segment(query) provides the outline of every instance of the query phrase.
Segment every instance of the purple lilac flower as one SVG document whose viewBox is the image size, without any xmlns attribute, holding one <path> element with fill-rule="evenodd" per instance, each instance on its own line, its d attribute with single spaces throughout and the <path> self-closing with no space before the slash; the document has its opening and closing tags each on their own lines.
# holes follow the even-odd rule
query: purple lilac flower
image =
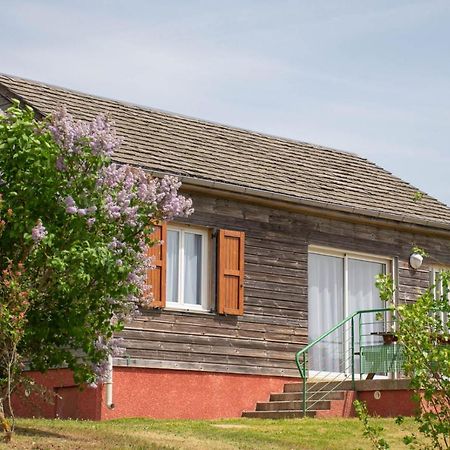
<svg viewBox="0 0 450 450">
<path fill-rule="evenodd" d="M 119 250 L 124 248 L 125 246 L 126 245 L 115 237 L 113 237 L 112 241 L 109 243 L 108 248 L 111 250 Z"/>
<path fill-rule="evenodd" d="M 108 342 L 108 346 L 112 356 L 121 356 L 125 353 L 126 349 L 123 346 L 123 345 L 125 341 L 123 338 L 117 337 L 118 338 L 114 337 Z"/>
<path fill-rule="evenodd" d="M 128 276 L 128 282 L 129 282 L 133 284 L 137 285 L 140 283 L 141 279 L 140 274 L 135 271 L 131 272 L 130 272 Z"/>
<path fill-rule="evenodd" d="M 86 148 L 90 148 L 93 155 L 107 156 L 111 156 L 121 143 L 121 139 L 116 136 L 115 130 L 112 122 L 104 115 L 100 115 L 90 122 L 78 121 L 73 118 L 67 111 L 65 107 L 61 107 L 57 111 L 53 113 L 48 129 L 52 135 L 56 143 L 69 154 L 77 154 Z"/>
<path fill-rule="evenodd" d="M 69 214 L 77 214 L 78 210 L 78 209 L 74 200 L 72 197 L 73 196 L 67 196 L 64 201 L 64 202 L 66 206 L 66 212 Z"/>
<path fill-rule="evenodd" d="M 37 244 L 43 240 L 47 235 L 48 233 L 46 229 L 43 225 L 41 220 L 39 219 L 35 227 L 33 227 L 32 232 L 32 238 L 35 244 Z"/>
<path fill-rule="evenodd" d="M 91 122 L 89 130 L 91 139 L 90 146 L 94 155 L 100 155 L 111 156 L 121 143 L 121 139 L 117 137 L 112 123 L 103 115 L 99 115 Z"/>
<path fill-rule="evenodd" d="M 56 169 L 61 172 L 63 172 L 66 170 L 66 166 L 64 161 L 64 157 L 59 155 L 56 161 Z"/>
<path fill-rule="evenodd" d="M 75 206 L 76 204 L 72 196 L 67 196 L 64 201 L 67 207 Z"/>
<path fill-rule="evenodd" d="M 137 201 L 159 208 L 163 213 L 163 220 L 170 220 L 177 216 L 187 216 L 193 212 L 192 201 L 177 193 L 181 184 L 176 177 L 167 176 L 160 180 L 151 177 L 140 168 L 133 168 L 125 165 L 111 164 L 101 172 L 97 182 L 98 187 L 106 189 L 110 192 L 106 197 L 105 208 L 107 216 L 111 219 L 116 220 L 123 219 L 126 224 L 130 226 L 140 225 L 138 214 L 139 207 L 133 203 Z"/>
<path fill-rule="evenodd" d="M 99 337 L 94 344 L 97 351 L 103 352 L 105 356 L 103 360 L 92 365 L 93 372 L 96 376 L 96 382 L 92 383 L 90 387 L 95 388 L 97 387 L 97 383 L 105 382 L 110 374 L 109 371 L 108 356 L 116 357 L 119 356 L 123 356 L 126 350 L 123 346 L 124 340 L 123 338 L 118 338 L 114 337 L 108 340 L 102 337 Z"/>
<path fill-rule="evenodd" d="M 76 122 L 70 114 L 68 114 L 65 107 L 62 107 L 53 113 L 50 124 L 49 124 L 48 128 L 56 143 L 69 154 L 76 154 L 80 152 L 83 144 L 83 139 L 86 135 L 88 131 L 88 124 L 80 121 Z"/>
<path fill-rule="evenodd" d="M 108 379 L 109 373 L 109 368 L 108 359 L 109 358 L 105 357 L 105 360 L 95 364 L 93 364 L 92 369 L 96 377 L 96 381 L 97 382 L 89 384 L 91 388 L 95 388 L 97 387 L 97 383 L 101 383 L 106 381 Z"/>
<path fill-rule="evenodd" d="M 161 181 L 151 177 L 140 168 L 135 168 L 125 165 L 110 164 L 101 171 L 98 180 L 98 186 L 105 190 L 105 208 L 107 216 L 113 220 L 123 220 L 125 224 L 134 227 L 142 225 L 138 216 L 138 208 L 135 204 L 136 200 L 162 210 L 163 214 L 162 220 L 170 220 L 179 215 L 188 215 L 192 213 L 192 201 L 177 193 L 181 184 L 176 177 L 165 176 Z M 53 114 L 48 128 L 54 139 L 67 155 L 77 154 L 88 147 L 94 155 L 109 156 L 117 149 L 121 142 L 117 136 L 112 122 L 102 114 L 90 122 L 78 121 L 73 118 L 63 106 Z M 78 209 L 74 202 L 66 205 L 68 214 L 78 214 Z M 63 170 L 64 155 L 59 156 L 57 163 L 58 170 Z"/>
</svg>

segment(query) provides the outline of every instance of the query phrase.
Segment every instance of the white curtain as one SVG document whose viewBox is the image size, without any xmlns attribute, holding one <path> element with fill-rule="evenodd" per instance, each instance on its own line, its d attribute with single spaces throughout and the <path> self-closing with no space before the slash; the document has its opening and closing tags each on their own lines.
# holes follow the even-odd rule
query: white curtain
<svg viewBox="0 0 450 450">
<path fill-rule="evenodd" d="M 202 255 L 202 235 L 185 232 L 184 237 L 184 304 L 194 304 L 201 305 L 201 277 Z"/>
<path fill-rule="evenodd" d="M 308 263 L 308 284 L 309 288 L 308 303 L 308 315 L 309 341 L 311 342 L 330 329 L 346 317 L 359 310 L 380 308 L 384 306 L 380 299 L 378 290 L 375 286 L 376 275 L 387 272 L 385 264 L 348 258 L 348 304 L 344 305 L 344 257 L 322 255 L 310 253 Z M 311 349 L 309 356 L 309 369 L 315 371 L 347 373 L 351 367 L 351 326 L 349 322 L 344 332 L 341 327 Z M 362 340 L 365 345 L 378 342 L 381 338 L 371 333 L 383 330 L 383 321 L 377 321 L 374 313 L 362 315 Z M 359 343 L 359 322 L 355 319 L 355 344 Z M 355 357 L 355 370 L 359 371 L 359 360 Z"/>
<path fill-rule="evenodd" d="M 179 242 L 180 236 L 178 231 L 169 230 L 167 233 L 167 272 L 166 276 L 167 302 L 179 302 L 179 285 Z"/>
<path fill-rule="evenodd" d="M 343 319 L 343 284 L 344 262 L 343 258 L 310 253 L 308 264 L 308 287 L 309 291 L 308 310 L 309 341 L 312 341 L 331 328 Z M 313 347 L 309 355 L 309 369 L 316 371 L 341 372 L 340 363 L 343 347 L 343 338 L 341 330 L 337 330 L 320 343 Z"/>
<path fill-rule="evenodd" d="M 359 310 L 375 309 L 382 308 L 386 306 L 380 298 L 378 289 L 375 287 L 376 276 L 380 274 L 384 274 L 386 270 L 386 265 L 379 263 L 348 258 L 348 288 L 349 292 L 348 299 L 348 315 Z M 362 314 L 361 318 L 362 328 L 362 336 L 359 338 L 359 330 L 358 321 L 355 322 L 355 342 L 364 345 L 368 345 L 380 342 L 380 337 L 370 333 L 379 332 L 383 330 L 383 320 L 378 320 L 375 313 L 370 314 Z"/>
</svg>

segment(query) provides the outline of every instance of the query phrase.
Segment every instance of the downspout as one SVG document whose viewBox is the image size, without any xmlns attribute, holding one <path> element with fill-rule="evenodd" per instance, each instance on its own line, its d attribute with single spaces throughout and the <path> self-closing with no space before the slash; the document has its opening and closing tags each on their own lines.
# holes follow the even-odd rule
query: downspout
<svg viewBox="0 0 450 450">
<path fill-rule="evenodd" d="M 115 408 L 115 406 L 113 402 L 113 359 L 111 355 L 108 355 L 107 372 L 107 378 L 105 383 L 106 391 L 105 401 L 107 408 L 111 410 Z"/>
<path fill-rule="evenodd" d="M 394 293 L 393 303 L 394 301 L 394 307 L 398 307 L 400 299 L 399 294 L 399 257 L 395 256 L 393 260 L 393 271 Z M 398 319 L 390 312 L 390 320 L 393 321 L 393 332 L 396 333 L 398 329 L 398 325 L 397 321 Z M 390 378 L 395 380 L 399 378 L 399 369 L 396 365 L 395 371 L 390 374 Z M 399 344 L 395 343 L 393 344 L 396 346 Z"/>
</svg>

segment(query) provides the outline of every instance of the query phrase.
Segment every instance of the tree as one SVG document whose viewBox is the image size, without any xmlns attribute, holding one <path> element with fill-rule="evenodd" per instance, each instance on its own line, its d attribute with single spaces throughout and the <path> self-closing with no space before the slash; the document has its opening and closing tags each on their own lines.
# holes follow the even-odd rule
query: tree
<svg viewBox="0 0 450 450">
<path fill-rule="evenodd" d="M 404 363 L 403 368 L 405 374 L 411 378 L 411 387 L 415 392 L 415 397 L 420 406 L 415 418 L 419 427 L 419 431 L 429 438 L 432 443 L 432 449 L 450 448 L 450 354 L 450 336 L 448 326 L 448 315 L 450 311 L 448 282 L 449 272 L 442 272 L 437 283 L 444 289 L 429 289 L 418 298 L 416 302 L 406 305 L 399 305 L 396 312 L 399 320 L 398 339 L 403 348 Z"/>
<path fill-rule="evenodd" d="M 393 301 L 394 290 L 392 277 L 388 275 L 379 275 L 376 286 L 380 289 L 380 296 L 391 306 L 397 326 L 395 331 L 398 341 L 401 346 L 404 361 L 402 369 L 404 373 L 411 381 L 410 386 L 414 393 L 414 398 L 419 403 L 415 419 L 418 425 L 418 431 L 430 441 L 431 445 L 422 448 L 439 449 L 448 449 L 450 445 L 450 337 L 448 321 L 448 316 L 450 312 L 449 293 L 450 272 L 442 271 L 435 284 L 419 296 L 415 302 L 406 304 L 395 305 Z M 357 411 L 365 426 L 365 435 L 371 437 L 375 448 L 381 448 L 381 444 L 389 448 L 385 440 L 379 437 L 379 429 L 376 434 L 373 427 L 368 426 L 367 411 L 362 404 L 357 404 Z M 415 436 L 404 436 L 404 442 L 408 445 L 419 445 Z"/>
<path fill-rule="evenodd" d="M 37 120 L 31 107 L 21 108 L 16 101 L 0 119 L 0 416 L 6 432 L 10 432 L 3 410 L 4 404 L 20 381 L 24 363 L 32 370 L 45 371 L 53 367 L 66 366 L 73 370 L 76 383 L 96 383 L 105 376 L 107 356 L 120 351 L 120 346 L 114 335 L 130 317 L 138 313 L 138 307 L 151 301 L 151 293 L 146 284 L 146 275 L 151 263 L 147 255 L 148 247 L 155 244 L 150 237 L 154 223 L 191 214 L 192 201 L 178 194 L 180 184 L 175 177 L 153 178 L 142 169 L 113 163 L 111 157 L 120 144 L 112 123 L 106 116 L 99 116 L 90 122 L 76 121 L 63 107 L 44 120 Z"/>
</svg>

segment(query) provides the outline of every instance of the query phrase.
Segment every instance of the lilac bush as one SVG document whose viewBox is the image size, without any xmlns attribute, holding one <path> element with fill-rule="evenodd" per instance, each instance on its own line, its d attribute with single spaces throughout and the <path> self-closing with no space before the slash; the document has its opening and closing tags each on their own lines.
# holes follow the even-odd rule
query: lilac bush
<svg viewBox="0 0 450 450">
<path fill-rule="evenodd" d="M 174 177 L 155 178 L 140 168 L 113 163 L 111 159 L 121 142 L 110 119 L 102 114 L 88 122 L 76 120 L 62 107 L 45 120 L 37 121 L 30 108 L 21 109 L 17 103 L 0 120 L 0 195 L 4 196 L 0 208 L 3 229 L 0 238 L 0 272 L 12 261 L 24 267 L 21 282 L 28 295 L 29 306 L 24 319 L 27 325 L 18 345 L 18 354 L 27 360 L 33 369 L 44 371 L 51 367 L 65 365 L 73 370 L 77 382 L 96 383 L 104 374 L 105 362 L 108 356 L 120 351 L 120 344 L 112 338 L 140 308 L 149 304 L 147 273 L 153 263 L 148 257 L 148 246 L 156 244 L 149 239 L 154 224 L 193 213 L 191 200 L 179 194 L 180 182 Z M 0 381 L 4 374 L 0 365 Z"/>
</svg>

